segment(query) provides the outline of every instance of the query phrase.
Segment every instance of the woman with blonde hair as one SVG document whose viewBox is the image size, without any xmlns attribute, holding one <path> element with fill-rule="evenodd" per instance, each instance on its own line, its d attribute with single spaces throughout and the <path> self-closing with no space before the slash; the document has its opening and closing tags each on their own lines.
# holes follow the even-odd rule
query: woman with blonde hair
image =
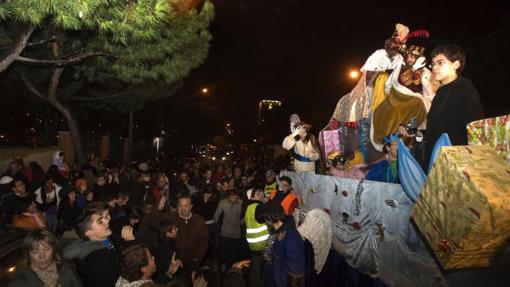
<svg viewBox="0 0 510 287">
<path fill-rule="evenodd" d="M 59 286 L 74 287 L 80 287 L 81 283 L 73 272 L 71 266 L 61 260 L 59 244 L 55 236 L 47 230 L 41 229 L 37 229 L 29 232 L 26 236 L 23 243 L 23 260 L 20 266 L 19 266 L 13 279 L 10 283 L 8 287 L 40 287 L 55 287 Z"/>
</svg>

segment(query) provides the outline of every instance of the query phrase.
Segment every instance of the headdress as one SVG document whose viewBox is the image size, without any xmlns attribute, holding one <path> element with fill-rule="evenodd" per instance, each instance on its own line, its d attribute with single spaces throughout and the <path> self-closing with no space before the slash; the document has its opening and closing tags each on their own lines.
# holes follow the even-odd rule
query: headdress
<svg viewBox="0 0 510 287">
<path fill-rule="evenodd" d="M 409 28 L 402 24 L 398 23 L 395 25 L 395 29 L 390 39 L 387 39 L 384 46 L 386 51 L 391 54 L 393 54 L 401 50 L 402 46 L 404 46 L 406 42 L 408 33 L 409 33 Z"/>
<path fill-rule="evenodd" d="M 405 53 L 406 55 L 411 54 L 417 57 L 423 56 L 426 47 L 428 43 L 428 39 L 430 35 L 430 33 L 426 30 L 417 30 L 410 33 L 406 36 L 406 48 Z"/>
</svg>

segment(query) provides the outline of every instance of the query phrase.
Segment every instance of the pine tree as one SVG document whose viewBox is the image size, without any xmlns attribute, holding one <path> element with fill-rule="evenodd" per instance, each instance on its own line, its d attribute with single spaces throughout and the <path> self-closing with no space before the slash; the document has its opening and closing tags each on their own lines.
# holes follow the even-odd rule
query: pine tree
<svg viewBox="0 0 510 287">
<path fill-rule="evenodd" d="M 145 101 L 164 96 L 170 96 L 192 69 L 201 64 L 206 59 L 211 37 L 208 28 L 214 14 L 213 5 L 207 1 L 202 4 L 195 0 L 5 0 L 0 3 L 0 54 L 0 73 L 8 69 L 15 69 L 27 88 L 38 98 L 46 101 L 61 114 L 67 122 L 75 147 L 78 162 L 83 163 L 85 158 L 77 122 L 67 104 L 67 99 L 78 98 L 95 101 L 96 105 L 114 107 L 120 109 L 140 107 Z M 47 92 L 42 92 L 38 78 L 47 82 Z M 67 91 L 58 90 L 63 84 Z"/>
</svg>

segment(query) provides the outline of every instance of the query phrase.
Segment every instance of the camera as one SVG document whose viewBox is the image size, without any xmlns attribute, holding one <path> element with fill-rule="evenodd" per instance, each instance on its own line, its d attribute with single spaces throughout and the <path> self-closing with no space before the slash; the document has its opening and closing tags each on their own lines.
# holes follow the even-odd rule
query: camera
<svg viewBox="0 0 510 287">
<path fill-rule="evenodd" d="M 411 135 L 415 135 L 417 132 L 417 128 L 415 127 L 411 127 L 407 125 L 405 127 L 408 134 Z"/>
<path fill-rule="evenodd" d="M 416 135 L 416 134 L 418 130 L 417 126 L 417 122 L 416 118 L 412 118 L 410 122 L 404 126 L 406 130 L 409 135 Z"/>
</svg>

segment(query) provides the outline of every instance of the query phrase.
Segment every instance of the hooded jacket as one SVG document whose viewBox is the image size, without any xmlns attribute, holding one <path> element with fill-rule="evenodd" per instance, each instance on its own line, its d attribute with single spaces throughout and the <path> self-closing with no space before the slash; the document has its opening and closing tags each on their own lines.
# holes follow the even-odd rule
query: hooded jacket
<svg viewBox="0 0 510 287">
<path fill-rule="evenodd" d="M 105 247 L 102 242 L 96 241 L 85 241 L 80 239 L 74 241 L 64 248 L 63 253 L 64 258 L 74 262 L 78 273 L 82 280 L 84 286 L 105 287 L 109 287 L 114 286 L 119 276 L 119 269 L 117 260 L 117 256 L 114 250 Z"/>
</svg>

